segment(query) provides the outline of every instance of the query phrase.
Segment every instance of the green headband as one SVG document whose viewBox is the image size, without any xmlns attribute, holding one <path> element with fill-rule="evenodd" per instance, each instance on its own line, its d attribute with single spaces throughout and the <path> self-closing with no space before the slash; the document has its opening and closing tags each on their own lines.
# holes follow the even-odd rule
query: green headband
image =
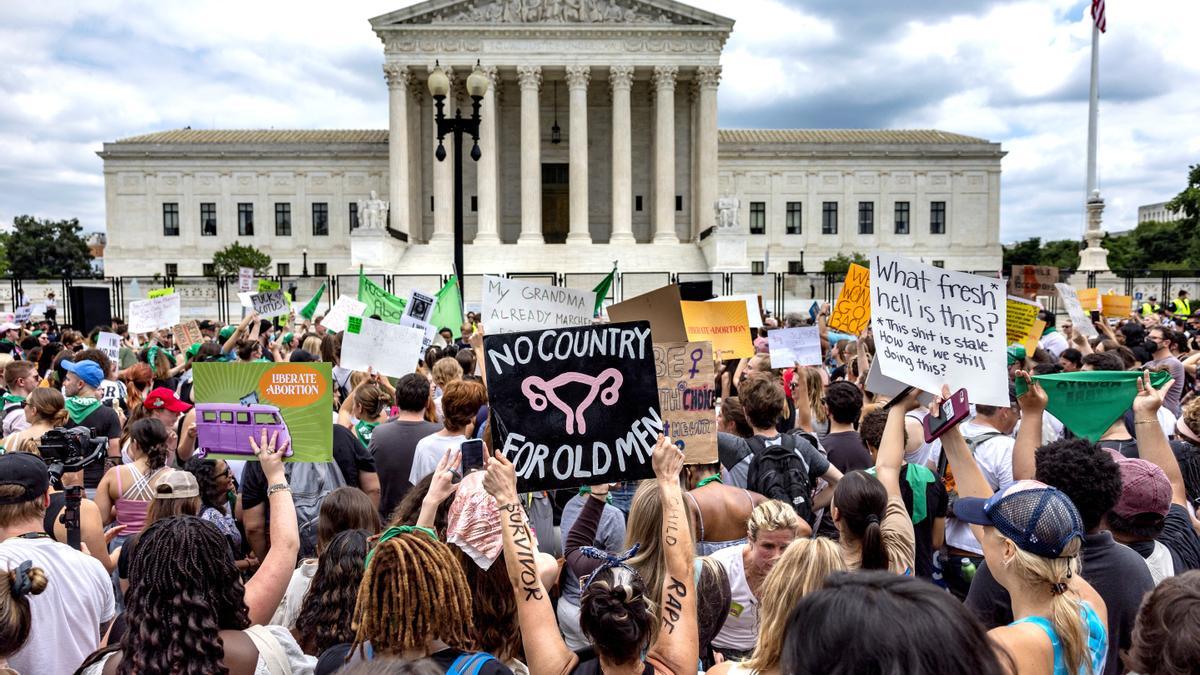
<svg viewBox="0 0 1200 675">
<path fill-rule="evenodd" d="M 169 351 L 160 349 L 156 344 L 149 347 L 147 354 L 147 363 L 153 367 L 155 363 L 158 354 L 161 353 L 166 357 L 172 366 L 176 366 L 176 357 Z"/>
<path fill-rule="evenodd" d="M 392 526 L 385 530 L 373 549 L 369 551 L 365 559 L 364 567 L 369 566 L 376 550 L 387 541 L 401 534 L 421 532 L 429 536 L 435 542 L 439 541 L 437 534 L 433 529 L 421 526 L 412 526 L 404 525 L 402 526 Z"/>
</svg>

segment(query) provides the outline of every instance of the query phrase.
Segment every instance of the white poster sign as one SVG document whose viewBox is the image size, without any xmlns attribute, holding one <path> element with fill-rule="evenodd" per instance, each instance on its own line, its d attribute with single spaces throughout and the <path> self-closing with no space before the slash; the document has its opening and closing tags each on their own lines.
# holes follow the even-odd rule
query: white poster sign
<svg viewBox="0 0 1200 675">
<path fill-rule="evenodd" d="M 121 341 L 120 336 L 114 333 L 106 332 L 101 332 L 97 334 L 96 343 L 96 348 L 104 352 L 113 363 L 119 362 Z"/>
<path fill-rule="evenodd" d="M 1066 310 L 1072 321 L 1073 329 L 1090 339 L 1098 337 L 1098 332 L 1093 324 L 1090 313 L 1084 310 L 1075 289 L 1066 283 L 1056 283 L 1055 287 L 1063 301 Z"/>
<path fill-rule="evenodd" d="M 1005 406 L 1009 405 L 1006 352 L 1006 289 L 1003 280 L 947 270 L 890 254 L 876 253 L 871 256 L 870 275 L 871 320 L 876 347 L 876 355 L 884 375 L 929 392 L 940 393 L 943 384 L 948 384 L 952 392 L 966 387 L 971 403 Z"/>
<path fill-rule="evenodd" d="M 238 283 L 238 288 L 239 292 L 248 292 L 254 290 L 254 269 L 252 268 L 243 267 L 239 268 Z"/>
<path fill-rule="evenodd" d="M 321 321 L 321 325 L 331 332 L 341 332 L 346 330 L 348 317 L 361 317 L 366 308 L 366 304 L 350 296 L 340 295 L 337 301 Z"/>
<path fill-rule="evenodd" d="M 23 324 L 29 320 L 33 312 L 33 308 L 27 305 L 26 306 L 16 307 L 14 314 L 14 319 L 16 323 Z"/>
<path fill-rule="evenodd" d="M 422 343 L 421 354 L 424 355 L 424 352 L 432 345 L 433 341 L 437 335 L 437 327 L 425 321 L 412 317 L 406 315 L 401 317 L 400 325 L 417 329 L 422 331 L 424 336 Z"/>
<path fill-rule="evenodd" d="M 421 322 L 428 322 L 436 303 L 435 298 L 417 290 L 413 290 L 410 295 L 405 307 L 404 317 L 410 317 Z"/>
<path fill-rule="evenodd" d="M 484 276 L 482 324 L 488 334 L 496 334 L 564 327 L 587 326 L 592 324 L 595 305 L 595 292 L 552 286 L 492 276 Z"/>
<path fill-rule="evenodd" d="M 813 326 L 770 330 L 767 335 L 772 368 L 790 368 L 796 364 L 803 365 L 820 365 L 822 361 L 822 353 L 818 327 Z"/>
<path fill-rule="evenodd" d="M 282 290 L 270 291 L 251 295 L 251 301 L 254 311 L 263 319 L 267 319 L 287 314 L 290 308 L 289 304 Z"/>
<path fill-rule="evenodd" d="M 747 315 L 749 321 L 748 326 L 753 329 L 763 327 L 761 306 L 760 301 L 760 296 L 756 294 L 738 294 L 736 295 L 721 296 L 710 300 L 710 302 L 723 301 L 741 301 L 746 303 Z"/>
<path fill-rule="evenodd" d="M 175 294 L 152 299 L 131 302 L 129 306 L 129 320 L 128 325 L 130 333 L 147 333 L 162 329 L 168 329 L 180 322 L 180 296 Z"/>
<path fill-rule="evenodd" d="M 421 346 L 425 333 L 419 329 L 361 317 L 347 317 L 347 327 L 342 338 L 340 365 L 346 369 L 365 372 L 369 369 L 389 377 L 402 377 L 415 371 L 422 354 Z"/>
</svg>

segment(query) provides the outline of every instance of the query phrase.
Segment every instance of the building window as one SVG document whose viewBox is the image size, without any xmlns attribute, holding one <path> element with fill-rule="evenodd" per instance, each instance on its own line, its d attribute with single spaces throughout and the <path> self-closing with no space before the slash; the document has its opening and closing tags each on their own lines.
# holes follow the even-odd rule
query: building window
<svg viewBox="0 0 1200 675">
<path fill-rule="evenodd" d="M 823 202 L 822 221 L 822 234 L 837 234 L 838 230 L 838 225 L 837 221 L 838 215 L 838 202 Z"/>
<path fill-rule="evenodd" d="M 312 203 L 312 232 L 314 236 L 326 236 L 329 234 L 328 211 L 328 203 Z"/>
<path fill-rule="evenodd" d="M 360 225 L 358 213 L 358 204 L 352 201 L 349 205 L 349 217 L 350 229 L 353 230 L 357 229 Z"/>
<path fill-rule="evenodd" d="M 788 261 L 787 272 L 792 275 L 797 275 L 804 274 L 803 265 L 801 261 Z"/>
<path fill-rule="evenodd" d="M 471 195 L 470 208 L 471 212 L 478 212 L 478 200 L 476 195 Z"/>
<path fill-rule="evenodd" d="M 643 209 L 643 196 L 638 194 L 635 198 L 635 211 L 641 212 Z"/>
<path fill-rule="evenodd" d="M 909 202 L 905 201 L 901 202 L 895 202 L 894 222 L 895 228 L 895 234 L 900 234 L 905 235 L 909 234 L 910 210 Z"/>
<path fill-rule="evenodd" d="M 163 203 L 163 226 L 164 236 L 179 236 L 179 207 L 178 203 Z"/>
<path fill-rule="evenodd" d="M 765 265 L 764 261 L 751 261 L 751 273 L 754 275 L 765 275 Z"/>
<path fill-rule="evenodd" d="M 802 230 L 802 202 L 786 202 L 785 234 L 801 234 Z"/>
<path fill-rule="evenodd" d="M 750 217 L 749 222 L 750 234 L 755 235 L 760 235 L 765 234 L 765 202 L 750 202 Z"/>
<path fill-rule="evenodd" d="M 290 276 L 290 263 L 281 263 L 276 263 L 276 271 L 277 275 L 282 277 L 286 276 Z"/>
<path fill-rule="evenodd" d="M 675 211 L 682 212 L 683 208 L 683 200 L 681 195 L 675 195 Z"/>
<path fill-rule="evenodd" d="M 944 260 L 933 260 L 932 263 L 933 266 L 939 268 L 944 268 Z"/>
<path fill-rule="evenodd" d="M 314 275 L 320 277 L 327 276 L 327 263 L 319 262 L 315 262 L 313 267 L 314 269 Z"/>
<path fill-rule="evenodd" d="M 945 217 L 946 203 L 943 201 L 932 201 L 930 207 L 930 230 L 931 234 L 945 234 Z"/>
<path fill-rule="evenodd" d="M 253 213 L 253 203 L 238 203 L 238 230 L 239 236 L 253 236 L 254 232 Z"/>
<path fill-rule="evenodd" d="M 874 202 L 859 202 L 859 233 L 863 235 L 873 234 L 874 230 Z"/>
<path fill-rule="evenodd" d="M 216 203 L 200 203 L 200 219 L 202 228 L 201 232 L 202 236 L 217 236 L 217 228 Z"/>
<path fill-rule="evenodd" d="M 291 203 L 275 203 L 275 232 L 276 236 L 291 236 L 292 232 L 291 223 Z"/>
<path fill-rule="evenodd" d="M 174 277 L 178 275 L 178 263 L 165 263 L 165 276 L 170 277 Z"/>
<path fill-rule="evenodd" d="M 212 263 L 202 263 L 202 274 L 207 277 L 211 277 L 216 275 L 215 265 Z"/>
</svg>

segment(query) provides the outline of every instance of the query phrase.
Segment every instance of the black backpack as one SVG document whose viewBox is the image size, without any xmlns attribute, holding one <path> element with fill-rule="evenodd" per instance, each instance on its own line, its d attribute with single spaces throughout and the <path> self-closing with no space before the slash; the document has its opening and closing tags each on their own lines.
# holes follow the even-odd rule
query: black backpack
<svg viewBox="0 0 1200 675">
<path fill-rule="evenodd" d="M 809 473 L 809 464 L 796 448 L 796 438 L 789 434 L 782 434 L 768 443 L 756 436 L 746 440 L 753 451 L 747 475 L 747 489 L 758 493 L 769 499 L 776 499 L 791 505 L 798 515 L 811 525 L 815 522 L 812 501 L 813 481 Z"/>
</svg>

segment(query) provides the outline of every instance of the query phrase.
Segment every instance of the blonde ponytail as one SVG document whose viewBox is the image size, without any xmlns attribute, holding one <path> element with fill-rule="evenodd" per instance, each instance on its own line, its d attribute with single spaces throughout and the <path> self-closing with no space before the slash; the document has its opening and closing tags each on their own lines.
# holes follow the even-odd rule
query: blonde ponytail
<svg viewBox="0 0 1200 675">
<path fill-rule="evenodd" d="M 1074 539 L 1063 551 L 1063 556 L 1058 558 L 1048 558 L 1029 553 L 1017 548 L 1013 564 L 1014 570 L 1028 585 L 1048 587 L 1052 595 L 1051 614 L 1048 618 L 1062 646 L 1062 653 L 1067 673 L 1093 673 L 1088 641 L 1088 629 L 1082 614 L 1082 603 L 1077 594 L 1069 588 L 1070 578 L 1080 573 L 1079 551 L 1081 544 L 1079 539 Z"/>
</svg>

